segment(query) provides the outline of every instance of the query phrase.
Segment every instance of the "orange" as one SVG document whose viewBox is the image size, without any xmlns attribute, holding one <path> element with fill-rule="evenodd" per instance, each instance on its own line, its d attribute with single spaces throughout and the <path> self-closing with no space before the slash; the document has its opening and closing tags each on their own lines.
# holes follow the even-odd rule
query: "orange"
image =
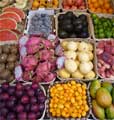
<svg viewBox="0 0 114 120">
<path fill-rule="evenodd" d="M 92 3 L 96 3 L 98 1 L 96 0 L 91 0 Z"/>
<path fill-rule="evenodd" d="M 108 12 L 112 14 L 113 13 L 113 9 L 111 8 L 107 10 L 109 11 Z"/>
<path fill-rule="evenodd" d="M 97 8 L 96 11 L 100 13 L 101 13 L 102 9 L 101 8 Z"/>
<path fill-rule="evenodd" d="M 107 13 L 107 10 L 106 9 L 102 9 L 102 13 Z"/>
<path fill-rule="evenodd" d="M 100 5 L 96 2 L 95 4 L 94 2 L 94 8 L 96 8 L 96 10 L 99 6 Z"/>
<path fill-rule="evenodd" d="M 104 5 L 105 9 L 109 9 L 111 7 L 110 4 L 106 4 Z"/>
<path fill-rule="evenodd" d="M 103 6 L 104 4 L 105 3 L 101 0 L 98 1 L 98 2 L 100 6 Z"/>
</svg>

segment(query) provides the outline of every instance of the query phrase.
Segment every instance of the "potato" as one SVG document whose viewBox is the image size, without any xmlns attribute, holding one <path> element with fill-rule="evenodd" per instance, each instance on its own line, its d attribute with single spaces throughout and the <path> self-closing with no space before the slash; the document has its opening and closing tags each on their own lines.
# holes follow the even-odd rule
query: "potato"
<svg viewBox="0 0 114 120">
<path fill-rule="evenodd" d="M 0 55 L 0 63 L 5 63 L 7 59 L 7 54 L 4 53 Z"/>
<path fill-rule="evenodd" d="M 10 51 L 10 46 L 8 45 L 4 45 L 3 48 L 3 53 L 4 53 L 8 54 Z"/>
<path fill-rule="evenodd" d="M 15 64 L 14 62 L 10 62 L 6 64 L 6 69 L 11 70 L 11 71 L 14 70 Z"/>
<path fill-rule="evenodd" d="M 2 72 L 5 68 L 5 64 L 3 63 L 1 64 L 0 65 L 0 72 Z"/>
<path fill-rule="evenodd" d="M 10 71 L 6 69 L 7 70 L 3 70 L 0 74 L 0 78 L 4 80 L 8 80 L 11 74 L 11 72 Z"/>
<path fill-rule="evenodd" d="M 13 54 L 9 54 L 7 60 L 9 62 L 15 62 L 17 60 L 17 56 Z"/>
</svg>

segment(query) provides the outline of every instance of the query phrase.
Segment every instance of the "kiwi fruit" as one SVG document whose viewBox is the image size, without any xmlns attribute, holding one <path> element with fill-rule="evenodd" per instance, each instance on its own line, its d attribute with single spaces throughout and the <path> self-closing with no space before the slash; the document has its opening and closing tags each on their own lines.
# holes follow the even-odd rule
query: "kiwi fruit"
<svg viewBox="0 0 114 120">
<path fill-rule="evenodd" d="M 7 60 L 9 62 L 15 62 L 17 60 L 17 56 L 13 54 L 9 54 Z"/>
<path fill-rule="evenodd" d="M 11 72 L 9 70 L 5 69 L 0 73 L 0 78 L 4 80 L 8 80 L 11 74 Z"/>
<path fill-rule="evenodd" d="M 3 48 L 3 52 L 7 54 L 10 52 L 10 46 L 8 45 L 4 45 Z"/>
<path fill-rule="evenodd" d="M 10 50 L 11 48 L 11 53 L 13 54 L 17 54 L 18 52 L 17 46 L 15 45 L 11 46 Z"/>
<path fill-rule="evenodd" d="M 10 76 L 7 81 L 8 82 L 10 82 L 14 80 L 14 75 L 10 75 Z"/>
<path fill-rule="evenodd" d="M 1 63 L 0 66 L 0 72 L 2 72 L 5 68 L 5 64 L 3 63 Z"/>
<path fill-rule="evenodd" d="M 4 53 L 0 55 L 0 63 L 5 63 L 7 59 L 7 54 Z"/>
<path fill-rule="evenodd" d="M 15 64 L 14 62 L 8 62 L 6 65 L 6 69 L 11 70 L 11 71 L 14 70 Z"/>
</svg>

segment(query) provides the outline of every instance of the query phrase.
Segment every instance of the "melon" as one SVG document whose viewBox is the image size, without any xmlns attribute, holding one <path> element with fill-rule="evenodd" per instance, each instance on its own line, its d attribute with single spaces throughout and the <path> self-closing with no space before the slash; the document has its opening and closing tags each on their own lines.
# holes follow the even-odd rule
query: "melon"
<svg viewBox="0 0 114 120">
<path fill-rule="evenodd" d="M 11 6 L 9 7 L 5 7 L 3 10 L 3 12 L 9 12 L 7 11 L 12 12 L 14 12 L 18 14 L 22 19 L 25 19 L 25 15 L 24 11 L 15 7 Z"/>
<path fill-rule="evenodd" d="M 21 18 L 17 13 L 13 12 L 2 12 L 4 13 L 0 14 L 0 18 L 11 18 L 17 21 L 17 22 L 21 22 Z"/>
<path fill-rule="evenodd" d="M 14 19 L 10 18 L 1 18 L 0 21 L 0 29 L 16 29 L 17 27 L 17 23 Z"/>
<path fill-rule="evenodd" d="M 5 41 L 18 40 L 18 37 L 16 33 L 10 30 L 6 29 L 2 30 L 0 30 L 0 41 Z"/>
</svg>

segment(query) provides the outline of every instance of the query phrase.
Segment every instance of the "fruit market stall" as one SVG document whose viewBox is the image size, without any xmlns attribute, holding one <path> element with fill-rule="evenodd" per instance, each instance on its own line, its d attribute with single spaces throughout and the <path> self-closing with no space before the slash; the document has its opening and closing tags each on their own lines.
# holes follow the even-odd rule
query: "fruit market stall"
<svg viewBox="0 0 114 120">
<path fill-rule="evenodd" d="M 0 0 L 0 120 L 45 120 L 60 119 L 64 120 L 68 119 L 83 120 L 89 119 L 93 120 L 102 119 L 114 120 L 114 14 L 114 0 L 40 0 Z"/>
</svg>

